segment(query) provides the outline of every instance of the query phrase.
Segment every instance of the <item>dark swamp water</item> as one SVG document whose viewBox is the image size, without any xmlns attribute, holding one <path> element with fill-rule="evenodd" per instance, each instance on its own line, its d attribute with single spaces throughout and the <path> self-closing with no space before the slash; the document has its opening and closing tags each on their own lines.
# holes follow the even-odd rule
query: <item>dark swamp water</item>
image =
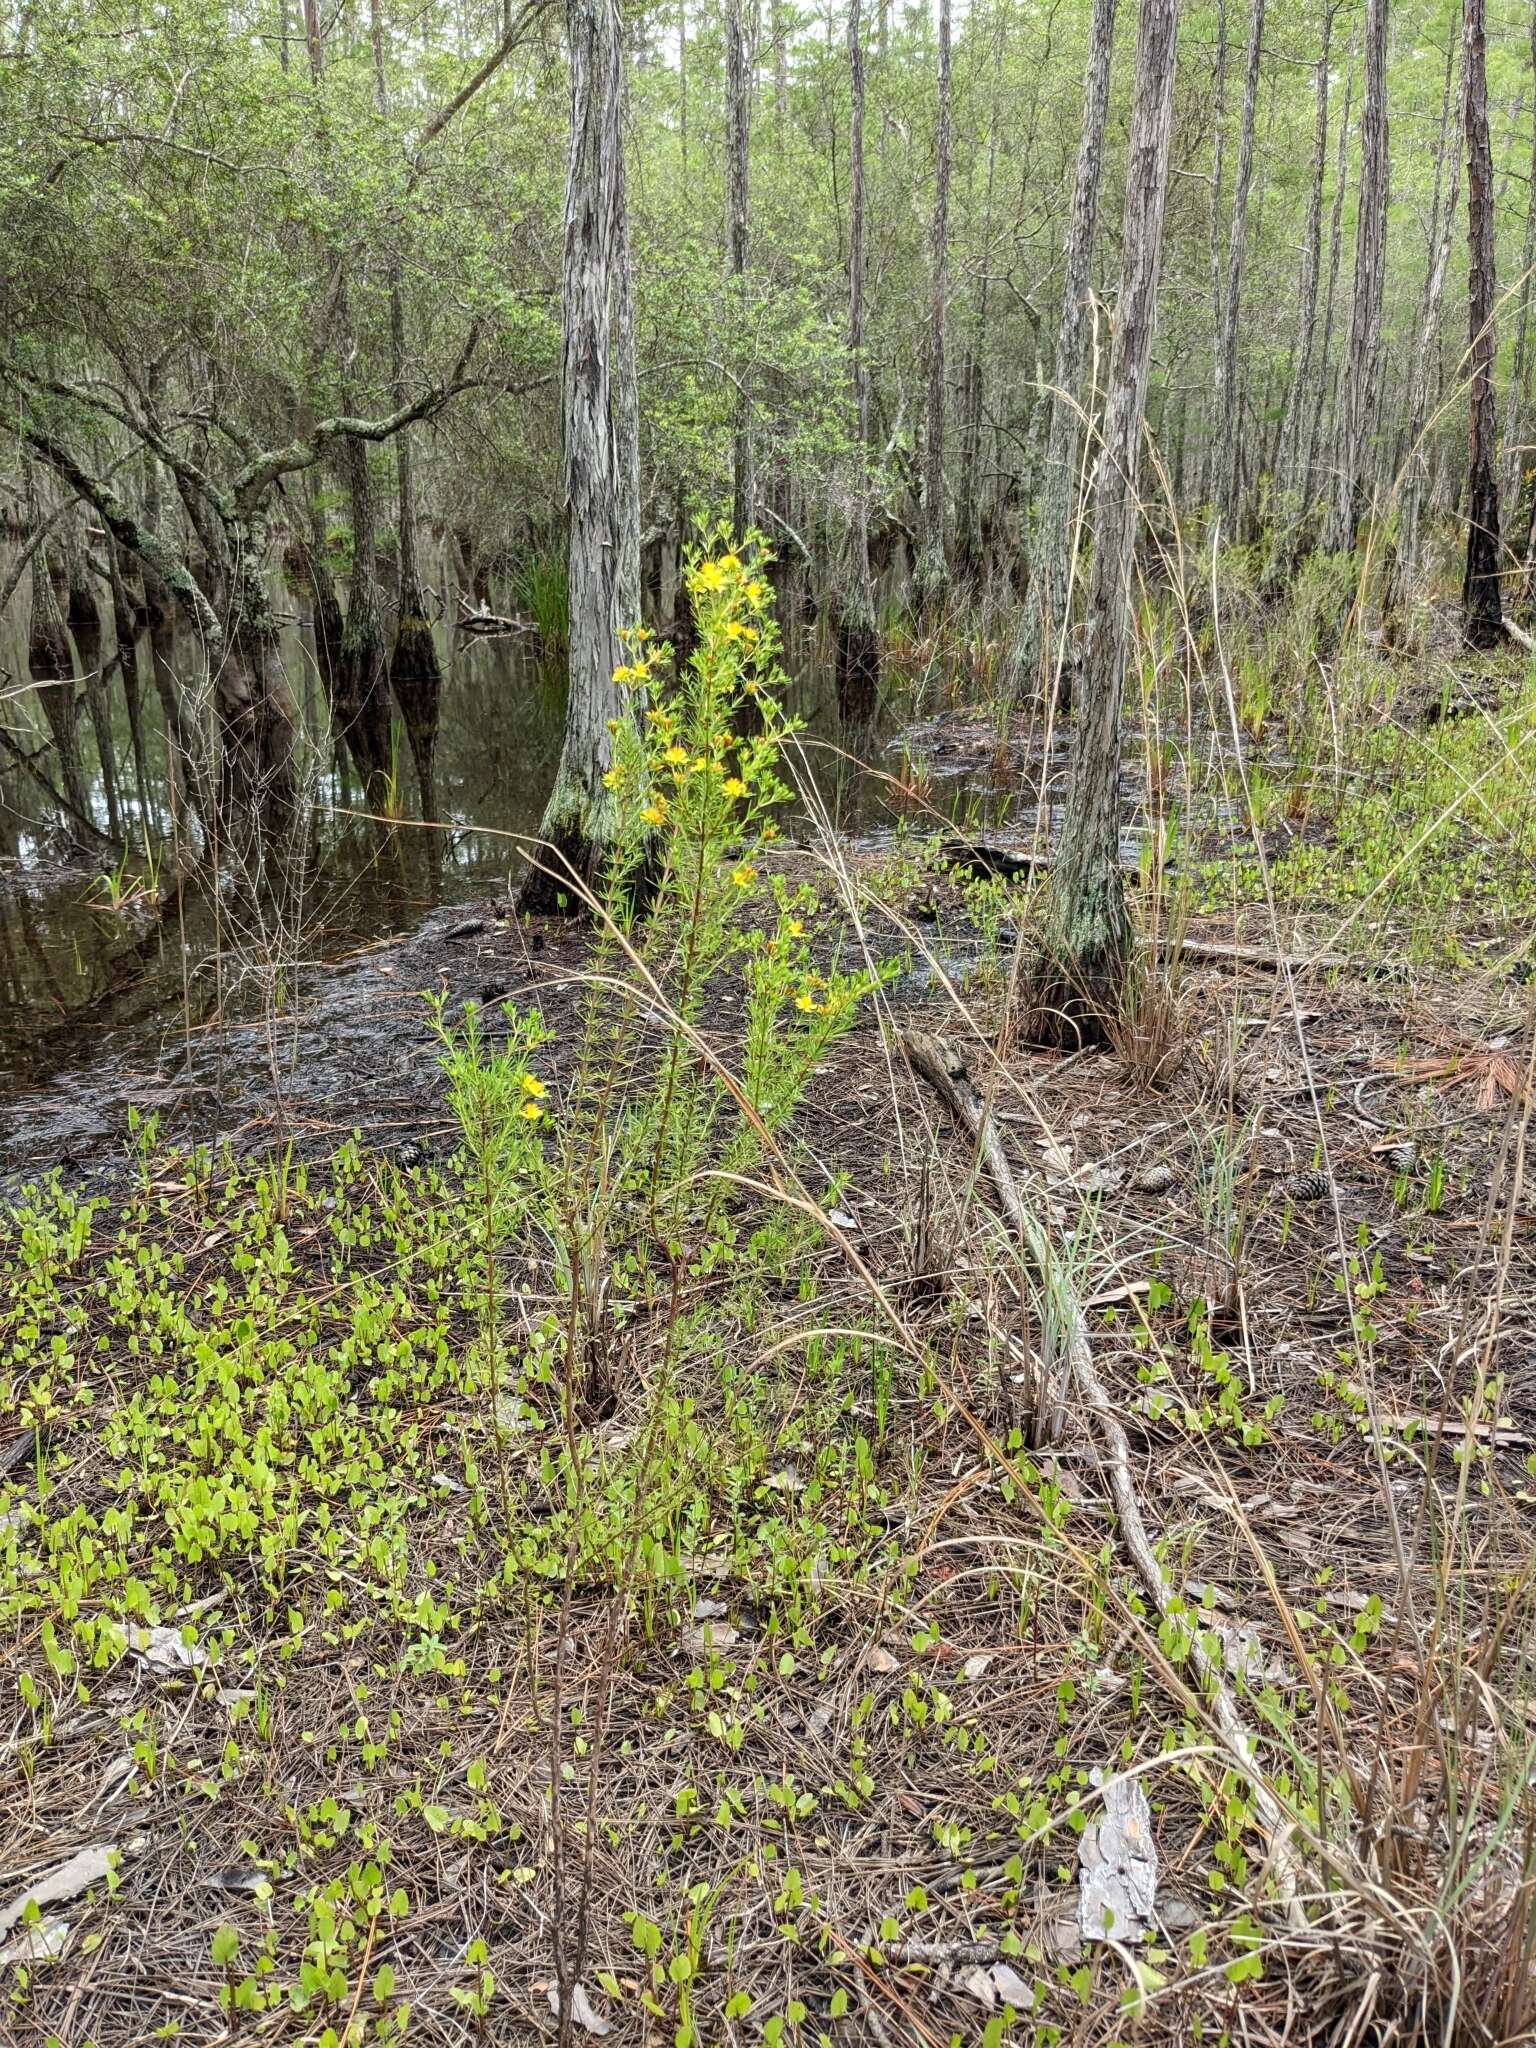
<svg viewBox="0 0 1536 2048">
<path fill-rule="evenodd" d="M 261 929 L 230 904 L 191 890 L 163 917 L 156 888 L 132 891 L 143 858 L 129 860 L 114 904 L 109 857 L 62 859 L 44 796 L 14 763 L 0 771 L 0 1171 L 10 1181 L 54 1165 L 95 1180 L 124 1165 L 131 1113 L 157 1117 L 165 1134 L 257 1146 L 286 1135 L 323 1145 L 361 1125 L 377 1143 L 409 1142 L 439 1101 L 419 990 L 444 984 L 463 994 L 529 993 L 569 947 L 559 935 L 526 934 L 507 913 L 519 861 L 513 837 L 535 833 L 560 750 L 564 678 L 526 639 L 443 634 L 445 682 L 437 767 L 442 828 L 433 835 L 408 821 L 392 831 L 347 813 L 361 801 L 331 768 L 315 777 L 313 844 L 298 929 Z M 1034 826 L 1040 775 L 1015 762 L 999 769 L 984 727 L 955 732 L 940 717 L 898 730 L 894 718 L 858 740 L 862 762 L 844 752 L 828 668 L 810 644 L 789 650 L 789 710 L 806 722 L 786 836 L 808 840 L 829 823 L 847 843 L 878 846 L 904 820 L 921 831 L 953 826 L 995 837 Z M 164 746 L 155 730 L 146 744 L 152 843 L 166 835 Z M 139 834 L 126 728 L 116 735 L 124 811 Z M 409 812 L 416 792 L 401 744 L 401 801 Z M 297 673 L 313 674 L 295 635 Z M 88 771 L 97 766 L 82 711 Z M 314 688 L 299 687 L 313 715 Z"/>
</svg>

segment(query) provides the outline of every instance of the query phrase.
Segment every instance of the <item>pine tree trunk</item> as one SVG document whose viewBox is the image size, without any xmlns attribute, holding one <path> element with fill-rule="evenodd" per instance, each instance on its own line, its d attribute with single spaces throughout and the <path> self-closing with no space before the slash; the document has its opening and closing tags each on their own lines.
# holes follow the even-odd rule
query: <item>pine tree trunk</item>
<svg viewBox="0 0 1536 2048">
<path fill-rule="evenodd" d="M 1119 861 L 1120 717 L 1134 606 L 1133 571 L 1139 512 L 1140 455 L 1155 317 L 1167 186 L 1177 34 L 1177 0 L 1142 0 L 1129 150 L 1121 274 L 1094 514 L 1092 571 L 1085 620 L 1083 679 L 1072 775 L 1060 846 L 1053 862 L 1048 934 L 1032 992 L 1034 1030 L 1051 1042 L 1068 1044 L 1102 1036 L 1120 1003 L 1132 934 Z"/>
<path fill-rule="evenodd" d="M 1305 505 L 1310 509 L 1314 503 L 1314 479 L 1318 468 L 1323 421 L 1333 383 L 1331 358 L 1343 240 L 1343 210 L 1348 181 L 1350 121 L 1356 54 L 1353 33 L 1336 151 L 1334 191 L 1330 217 L 1328 277 L 1317 360 L 1316 387 L 1297 483 Z"/>
<path fill-rule="evenodd" d="M 948 578 L 945 462 L 946 388 L 946 331 L 949 282 L 949 206 L 952 163 L 951 0 L 939 0 L 938 35 L 938 92 L 935 191 L 932 224 L 928 366 L 924 455 L 920 509 L 920 540 L 915 582 L 918 607 L 925 612 L 943 605 Z"/>
<path fill-rule="evenodd" d="M 1117 0 L 1094 0 L 1084 103 L 1072 207 L 1064 256 L 1063 298 L 1055 345 L 1052 391 L 1048 394 L 1044 461 L 1034 519 L 1029 582 L 1018 631 L 1008 657 L 1006 685 L 1010 699 L 1017 702 L 1041 682 L 1059 697 L 1065 673 L 1065 651 L 1071 619 L 1082 481 L 1083 414 L 1091 406 L 1091 394 L 1083 389 L 1099 190 L 1110 85 Z"/>
<path fill-rule="evenodd" d="M 1522 422 L 1521 412 L 1528 399 L 1528 350 L 1532 273 L 1536 263 L 1536 117 L 1533 117 L 1527 210 L 1519 278 L 1514 354 L 1506 403 L 1502 454 L 1505 498 L 1513 506 L 1518 493 L 1523 464 L 1521 442 L 1529 422 Z M 1533 73 L 1536 76 L 1536 9 L 1532 10 L 1530 22 L 1530 55 Z"/>
<path fill-rule="evenodd" d="M 1212 147 L 1210 181 L 1208 253 L 1212 315 L 1213 405 L 1207 420 L 1205 460 L 1205 497 L 1209 503 L 1216 499 L 1220 462 L 1216 431 L 1226 408 L 1222 378 L 1222 358 L 1224 266 L 1221 239 L 1223 202 L 1226 102 L 1227 32 L 1225 0 L 1216 0 L 1216 41 L 1212 90 Z"/>
<path fill-rule="evenodd" d="M 1248 210 L 1266 0 L 1252 0 L 1243 100 L 1222 313 L 1218 386 L 1222 408 L 1218 431 L 1218 504 L 1226 530 L 1236 532 L 1239 468 L 1238 346 L 1242 277 L 1246 253 Z"/>
<path fill-rule="evenodd" d="M 1410 391 L 1398 562 L 1392 582 L 1402 591 L 1410 591 L 1417 578 L 1424 485 L 1429 470 L 1423 440 L 1429 410 L 1431 361 L 1438 358 L 1444 287 L 1454 235 L 1460 187 L 1460 144 L 1463 114 L 1460 104 L 1452 101 L 1454 42 L 1448 52 L 1430 229 L 1430 255 L 1421 302 L 1419 326 Z M 1447 161 L 1451 169 L 1447 187 L 1443 174 Z"/>
<path fill-rule="evenodd" d="M 1378 410 L 1382 312 L 1389 177 L 1386 55 L 1388 0 L 1366 0 L 1365 90 L 1361 126 L 1361 180 L 1357 213 L 1354 287 L 1343 418 L 1339 441 L 1336 482 L 1325 543 L 1329 552 L 1338 553 L 1351 549 L 1374 476 L 1372 455 Z"/>
<path fill-rule="evenodd" d="M 1276 460 L 1276 475 L 1282 489 L 1295 495 L 1303 488 L 1300 470 L 1305 448 L 1301 426 L 1303 407 L 1307 402 L 1315 341 L 1322 244 L 1322 208 L 1326 174 L 1329 109 L 1329 63 L 1332 32 L 1337 0 L 1326 0 L 1323 16 L 1321 49 L 1315 72 L 1315 114 L 1308 206 L 1303 246 L 1303 265 L 1296 341 L 1293 353 L 1293 372 L 1285 405 L 1281 441 Z"/>
<path fill-rule="evenodd" d="M 1463 122 L 1466 130 L 1469 263 L 1469 361 L 1472 369 L 1469 402 L 1468 531 L 1463 593 L 1464 631 L 1470 646 L 1486 649 L 1498 644 L 1502 636 L 1495 394 L 1493 380 L 1495 352 L 1495 206 L 1488 115 L 1484 0 L 1464 0 L 1462 55 Z"/>
<path fill-rule="evenodd" d="M 609 722 L 625 715 L 614 671 L 620 662 L 618 599 L 623 485 L 614 416 L 612 330 L 622 197 L 621 64 L 620 24 L 615 0 L 567 0 L 571 113 L 562 267 L 562 381 L 563 469 L 568 521 L 569 679 L 564 738 L 555 782 L 539 832 L 546 851 L 525 878 L 520 899 L 525 910 L 577 909 L 572 880 L 597 885 L 617 829 L 616 809 L 603 780 L 614 760 Z"/>
<path fill-rule="evenodd" d="M 861 0 L 851 0 L 847 31 L 847 49 L 850 78 L 850 185 L 849 342 L 855 471 L 852 508 L 837 632 L 836 683 L 840 716 L 847 727 L 868 726 L 878 703 L 879 660 L 869 546 L 869 385 L 864 333 L 865 241 L 864 112 L 864 60 L 861 33 Z"/>
</svg>

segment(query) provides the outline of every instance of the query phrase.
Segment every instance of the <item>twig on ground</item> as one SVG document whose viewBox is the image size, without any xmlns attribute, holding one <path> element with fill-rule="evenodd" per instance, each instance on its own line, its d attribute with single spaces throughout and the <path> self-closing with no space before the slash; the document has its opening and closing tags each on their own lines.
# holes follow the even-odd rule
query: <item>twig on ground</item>
<svg viewBox="0 0 1536 2048">
<path fill-rule="evenodd" d="M 962 1053 L 948 1040 L 914 1029 L 902 1041 L 913 1071 L 927 1081 L 980 1149 L 1007 1214 L 1043 1279 L 1049 1277 L 1067 1305 L 1066 1344 L 1069 1370 L 1103 1440 L 1107 1476 L 1124 1544 L 1160 1616 L 1171 1621 L 1171 1584 L 1157 1560 L 1131 1477 L 1129 1442 L 1096 1369 L 1081 1307 L 1060 1284 L 1060 1266 L 1048 1235 L 1025 1202 L 994 1122 L 971 1084 Z M 1293 1926 L 1307 1925 L 1298 1892 L 1297 1859 L 1291 1836 L 1292 1824 L 1257 1770 L 1257 1739 L 1244 1722 L 1217 1663 L 1202 1646 L 1198 1631 L 1191 1631 L 1189 1654 L 1221 1741 L 1252 1788 L 1254 1809 L 1269 1838 L 1277 1889 Z"/>
</svg>

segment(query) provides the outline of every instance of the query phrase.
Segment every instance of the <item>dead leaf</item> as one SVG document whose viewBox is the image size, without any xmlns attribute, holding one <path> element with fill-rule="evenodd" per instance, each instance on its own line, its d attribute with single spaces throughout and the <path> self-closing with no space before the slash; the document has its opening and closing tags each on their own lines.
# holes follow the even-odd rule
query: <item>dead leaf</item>
<svg viewBox="0 0 1536 2048">
<path fill-rule="evenodd" d="M 991 1965 L 988 1973 L 996 1993 L 1003 2003 L 1018 2011 L 1025 2012 L 1032 2010 L 1036 2002 L 1036 1993 L 1008 1963 L 1000 1961 Z"/>
<path fill-rule="evenodd" d="M 863 1661 L 866 1670 L 882 1675 L 894 1674 L 900 1667 L 899 1660 L 886 1646 L 875 1644 L 866 1651 Z"/>
<path fill-rule="evenodd" d="M 207 1656 L 200 1646 L 183 1642 L 181 1629 L 164 1626 L 149 1627 L 130 1627 L 128 1634 L 129 1647 L 150 1670 L 166 1674 L 177 1674 L 199 1669 L 207 1663 Z"/>
<path fill-rule="evenodd" d="M 603 2037 L 612 2032 L 612 2025 L 594 2009 L 583 1984 L 578 1982 L 573 1988 L 571 2006 L 574 2023 L 593 2037 Z M 550 1982 L 546 1993 L 551 2011 L 558 2020 L 561 2015 L 559 1983 Z"/>
<path fill-rule="evenodd" d="M 993 1660 L 990 1654 L 978 1653 L 967 1658 L 961 1666 L 961 1676 L 968 1681 L 974 1681 L 984 1674 Z"/>
<path fill-rule="evenodd" d="M 707 1621 L 700 1625 L 686 1627 L 680 1632 L 679 1642 L 684 1651 L 693 1656 L 703 1656 L 708 1650 L 722 1651 L 733 1647 L 739 1639 L 740 1631 L 733 1625 L 719 1621 Z"/>
</svg>

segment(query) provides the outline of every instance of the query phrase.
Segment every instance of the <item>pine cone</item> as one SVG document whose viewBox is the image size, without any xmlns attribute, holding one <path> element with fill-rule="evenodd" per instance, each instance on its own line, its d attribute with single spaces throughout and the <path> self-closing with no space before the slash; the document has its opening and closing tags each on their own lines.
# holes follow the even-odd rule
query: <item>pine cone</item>
<svg viewBox="0 0 1536 2048">
<path fill-rule="evenodd" d="M 1418 1147 L 1415 1141 L 1409 1140 L 1392 1145 L 1386 1155 L 1388 1163 L 1395 1173 L 1403 1174 L 1412 1172 L 1418 1163 Z"/>
<path fill-rule="evenodd" d="M 1333 1180 L 1325 1168 L 1316 1167 L 1293 1174 L 1287 1184 L 1286 1192 L 1291 1201 L 1298 1203 L 1315 1203 L 1328 1199 L 1333 1190 Z"/>
<path fill-rule="evenodd" d="M 1158 1161 L 1145 1166 L 1136 1173 L 1131 1183 L 1135 1190 L 1148 1193 L 1165 1193 L 1174 1186 L 1177 1177 L 1173 1166 L 1165 1161 Z"/>
</svg>

